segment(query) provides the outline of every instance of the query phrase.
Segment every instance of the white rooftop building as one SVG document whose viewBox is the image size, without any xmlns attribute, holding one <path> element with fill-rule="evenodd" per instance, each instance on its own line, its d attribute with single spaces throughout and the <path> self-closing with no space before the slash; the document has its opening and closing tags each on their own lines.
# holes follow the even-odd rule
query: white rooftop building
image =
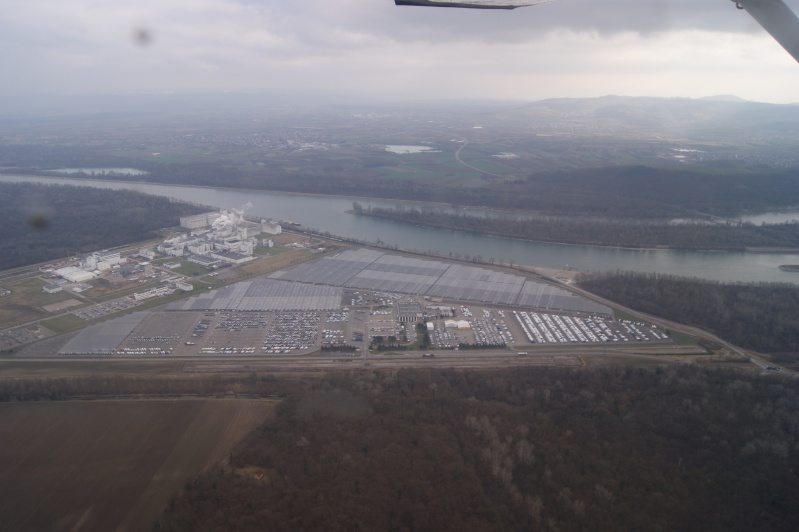
<svg viewBox="0 0 799 532">
<path fill-rule="evenodd" d="M 212 225 L 221 215 L 219 212 L 211 212 L 190 216 L 180 217 L 180 226 L 189 229 L 196 229 Z"/>
<path fill-rule="evenodd" d="M 94 278 L 94 274 L 78 268 L 72 267 L 68 267 L 59 269 L 54 272 L 68 281 L 77 283 L 84 282 L 90 280 Z"/>
<path fill-rule="evenodd" d="M 273 235 L 278 235 L 282 233 L 282 227 L 277 222 L 262 220 L 261 223 L 261 232 Z"/>
</svg>

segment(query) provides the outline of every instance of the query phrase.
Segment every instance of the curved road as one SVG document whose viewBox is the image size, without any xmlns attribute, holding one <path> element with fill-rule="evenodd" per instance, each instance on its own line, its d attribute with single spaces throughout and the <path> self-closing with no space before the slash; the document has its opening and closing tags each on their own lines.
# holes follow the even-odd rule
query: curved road
<svg viewBox="0 0 799 532">
<path fill-rule="evenodd" d="M 467 163 L 461 159 L 460 154 L 463 149 L 469 144 L 469 141 L 465 138 L 458 135 L 454 135 L 459 138 L 463 141 L 463 142 L 456 152 L 455 155 L 455 159 L 461 164 L 469 168 L 482 174 L 488 175 L 499 178 L 504 179 L 512 178 L 516 176 L 510 175 L 501 175 L 492 173 L 473 166 Z"/>
</svg>

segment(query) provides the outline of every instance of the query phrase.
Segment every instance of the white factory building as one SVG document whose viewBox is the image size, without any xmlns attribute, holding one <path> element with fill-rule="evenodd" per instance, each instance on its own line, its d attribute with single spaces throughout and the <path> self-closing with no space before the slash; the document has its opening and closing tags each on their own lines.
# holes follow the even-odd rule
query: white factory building
<svg viewBox="0 0 799 532">
<path fill-rule="evenodd" d="M 75 267 L 66 267 L 54 271 L 54 273 L 70 282 L 78 283 L 85 282 L 94 278 L 94 274 Z"/>
<path fill-rule="evenodd" d="M 96 252 L 84 258 L 81 265 L 83 269 L 92 271 L 96 270 L 103 271 L 110 269 L 114 266 L 120 264 L 125 263 L 126 259 L 122 258 L 118 252 L 112 252 L 105 251 L 101 252 Z"/>
<path fill-rule="evenodd" d="M 190 284 L 182 281 L 178 281 L 174 284 L 176 288 L 184 291 L 192 291 L 194 286 Z"/>
<path fill-rule="evenodd" d="M 183 217 L 180 217 L 180 226 L 189 229 L 198 229 L 204 227 L 211 226 L 222 214 L 218 212 L 209 212 L 207 213 Z"/>
<path fill-rule="evenodd" d="M 282 228 L 277 222 L 262 220 L 261 223 L 261 232 L 266 233 L 272 235 L 278 235 L 282 233 Z"/>
</svg>

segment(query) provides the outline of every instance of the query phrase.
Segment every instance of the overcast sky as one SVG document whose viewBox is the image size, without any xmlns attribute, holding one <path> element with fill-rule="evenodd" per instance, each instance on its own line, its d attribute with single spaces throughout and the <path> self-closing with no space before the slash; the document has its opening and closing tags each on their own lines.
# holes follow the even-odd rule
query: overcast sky
<svg viewBox="0 0 799 532">
<path fill-rule="evenodd" d="M 371 97 L 379 100 L 455 98 L 534 100 L 555 97 L 587 97 L 611 94 L 645 96 L 705 96 L 731 93 L 747 99 L 778 103 L 799 102 L 799 65 L 744 12 L 736 9 L 730 0 L 567 0 L 509 11 L 397 7 L 389 0 L 0 0 L 0 73 L 0 97 L 30 94 L 237 92 L 282 91 Z M 788 5 L 799 13 L 799 0 L 787 0 Z"/>
</svg>

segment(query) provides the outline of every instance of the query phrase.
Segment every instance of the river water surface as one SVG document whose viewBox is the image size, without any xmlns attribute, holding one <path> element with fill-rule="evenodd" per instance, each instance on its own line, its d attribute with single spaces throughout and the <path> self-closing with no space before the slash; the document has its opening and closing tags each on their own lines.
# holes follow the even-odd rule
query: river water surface
<svg viewBox="0 0 799 532">
<path fill-rule="evenodd" d="M 778 265 L 799 263 L 799 254 L 677 251 L 669 250 L 639 250 L 528 242 L 504 238 L 407 225 L 390 221 L 352 215 L 345 212 L 352 209 L 353 200 L 365 206 L 395 206 L 396 202 L 358 198 L 327 197 L 229 189 L 81 179 L 0 175 L 0 182 L 26 182 L 88 186 L 117 190 L 125 189 L 175 198 L 223 209 L 238 208 L 249 202 L 253 205 L 246 213 L 278 220 L 292 220 L 306 227 L 329 232 L 333 234 L 373 242 L 377 240 L 406 249 L 437 252 L 442 254 L 479 255 L 484 259 L 553 268 L 571 267 L 583 271 L 629 270 L 664 273 L 723 281 L 758 282 L 784 282 L 799 283 L 799 273 L 780 271 Z M 770 218 L 789 219 L 799 217 L 799 213 L 788 213 Z"/>
</svg>

